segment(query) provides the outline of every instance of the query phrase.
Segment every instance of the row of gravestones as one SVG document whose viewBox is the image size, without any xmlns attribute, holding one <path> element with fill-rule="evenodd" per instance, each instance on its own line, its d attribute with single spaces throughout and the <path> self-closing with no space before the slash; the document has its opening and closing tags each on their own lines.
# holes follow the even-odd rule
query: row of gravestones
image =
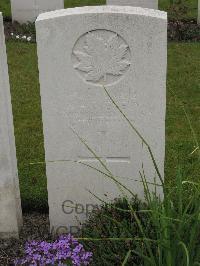
<svg viewBox="0 0 200 266">
<path fill-rule="evenodd" d="M 38 15 L 41 13 L 49 11 L 56 10 L 64 8 L 64 0 L 11 0 L 12 16 L 13 21 L 17 21 L 21 23 L 34 22 Z M 110 5 L 123 5 L 138 6 L 147 8 L 158 9 L 158 0 L 107 0 L 107 4 Z M 200 23 L 200 0 L 198 0 L 198 23 Z"/>
<path fill-rule="evenodd" d="M 32 22 L 34 22 L 37 17 L 39 14 L 44 12 L 56 10 L 65 8 L 64 7 L 64 0 L 11 0 L 12 17 L 13 21 L 17 21 L 21 23 Z M 107 4 L 110 5 L 124 5 L 137 6 L 155 9 L 158 9 L 158 0 L 107 0 Z"/>
<path fill-rule="evenodd" d="M 43 128 L 45 144 L 45 153 L 49 209 L 51 230 L 71 231 L 78 230 L 81 223 L 85 220 L 92 209 L 99 207 L 100 199 L 107 202 L 128 192 L 118 184 L 121 183 L 142 198 L 144 197 L 143 188 L 139 172 L 145 172 L 148 183 L 153 184 L 158 177 L 146 144 L 131 128 L 114 105 L 109 96 L 116 102 L 141 134 L 150 145 L 162 176 L 164 175 L 165 135 L 166 83 L 167 49 L 167 14 L 157 10 L 126 6 L 98 6 L 67 9 L 42 14 L 37 18 L 36 29 L 40 86 L 42 105 Z M 0 237 L 17 236 L 22 220 L 13 128 L 5 44 L 3 30 L 3 20 L 1 15 L 0 24 L 0 108 L 1 112 L 0 135 L 0 232 Z M 86 141 L 95 153 L 86 147 Z M 162 196 L 162 190 L 157 189 L 158 193 Z"/>
</svg>

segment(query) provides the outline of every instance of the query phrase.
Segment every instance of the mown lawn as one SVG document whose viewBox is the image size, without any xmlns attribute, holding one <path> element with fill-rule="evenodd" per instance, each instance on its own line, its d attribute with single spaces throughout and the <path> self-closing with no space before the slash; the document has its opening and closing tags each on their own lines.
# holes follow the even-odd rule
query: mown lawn
<svg viewBox="0 0 200 266">
<path fill-rule="evenodd" d="M 23 207 L 28 210 L 33 209 L 43 209 L 47 207 L 47 197 L 45 171 L 44 165 L 30 165 L 31 162 L 44 162 L 43 136 L 42 131 L 41 112 L 39 90 L 36 48 L 36 44 L 31 44 L 9 41 L 7 46 L 9 69 L 14 118 L 17 152 L 19 173 Z M 190 155 L 195 148 L 190 129 L 185 118 L 184 113 L 179 104 L 170 91 L 171 90 L 182 100 L 190 117 L 199 141 L 200 141 L 200 49 L 200 43 L 170 43 L 168 49 L 168 89 L 167 102 L 166 137 L 167 144 L 166 169 L 166 180 L 172 185 L 178 166 L 182 167 L 187 178 L 199 182 L 200 178 L 200 166 L 198 161 L 196 152 Z"/>
<path fill-rule="evenodd" d="M 198 159 L 198 153 L 197 151 L 193 153 L 196 147 L 193 136 L 191 132 L 190 126 L 184 114 L 184 110 L 186 111 L 196 135 L 197 139 L 200 144 L 200 59 L 200 43 L 170 43 L 168 50 L 168 74 L 167 89 L 168 87 L 167 104 L 166 131 L 167 148 L 166 159 L 166 180 L 173 184 L 175 174 L 179 167 L 181 167 L 187 179 L 200 182 L 200 163 Z M 184 109 L 180 105 L 179 98 L 182 102 Z M 175 98 L 173 94 L 177 94 Z"/>
<path fill-rule="evenodd" d="M 72 7 L 88 5 L 98 5 L 105 4 L 106 2 L 106 0 L 65 0 L 65 8 Z M 186 14 L 180 14 L 181 17 L 186 18 L 191 18 L 196 19 L 197 17 L 197 12 L 198 0 L 183 0 L 185 1 L 188 8 L 186 12 Z M 159 0 L 159 8 L 162 10 L 169 11 L 169 16 L 170 18 L 173 14 L 173 12 L 171 8 L 170 7 L 172 6 L 171 2 L 179 2 L 176 0 Z M 10 5 L 10 0 L 1 0 L 0 3 L 0 11 L 3 12 L 4 16 L 9 17 L 11 16 Z"/>
<path fill-rule="evenodd" d="M 20 186 L 21 190 L 23 207 L 29 208 L 29 206 L 38 208 L 47 206 L 47 198 L 46 185 L 45 170 L 43 165 L 35 166 L 30 166 L 29 163 L 35 161 L 44 161 L 43 137 L 42 130 L 41 113 L 39 89 L 37 64 L 36 45 L 34 44 L 28 44 L 11 41 L 7 43 L 8 60 L 12 99 L 14 118 L 18 164 L 18 168 L 20 179 Z"/>
</svg>

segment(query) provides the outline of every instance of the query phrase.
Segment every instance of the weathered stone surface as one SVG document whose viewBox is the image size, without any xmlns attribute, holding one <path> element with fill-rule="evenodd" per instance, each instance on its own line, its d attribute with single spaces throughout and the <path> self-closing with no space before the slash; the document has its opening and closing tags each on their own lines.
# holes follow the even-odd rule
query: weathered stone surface
<svg viewBox="0 0 200 266">
<path fill-rule="evenodd" d="M 111 179 L 82 164 L 88 164 L 108 173 L 93 155 L 77 137 L 73 130 L 81 136 L 91 147 L 119 180 L 142 198 L 144 195 L 139 172 L 143 167 L 148 181 L 153 182 L 155 175 L 155 170 L 147 150 L 135 133 L 131 130 L 127 123 L 111 102 L 103 89 L 104 85 L 115 100 L 145 138 L 151 146 L 161 173 L 164 174 L 165 134 L 166 79 L 167 23 L 166 13 L 155 10 L 130 7 L 108 6 L 88 7 L 70 9 L 42 14 L 37 18 L 36 25 L 41 93 L 45 146 L 51 229 L 57 229 L 61 226 L 73 229 L 81 223 L 87 216 L 88 211 L 100 203 L 92 194 L 106 201 L 111 200 L 122 194 L 118 186 Z"/>
<path fill-rule="evenodd" d="M 64 8 L 64 0 L 11 0 L 12 20 L 21 23 L 34 22 L 39 14 L 43 13 L 44 12 L 51 11 Z"/>
<path fill-rule="evenodd" d="M 107 5 L 112 5 L 125 6 L 129 6 L 140 7 L 154 9 L 158 9 L 158 0 L 107 0 Z"/>
<path fill-rule="evenodd" d="M 19 228 L 21 226 L 22 222 L 21 204 L 17 171 L 17 166 L 15 146 L 15 142 L 13 126 L 12 109 L 11 104 L 9 83 L 5 44 L 3 28 L 3 20 L 1 12 L 0 14 L 0 114 L 0 157 L 0 238 L 9 237 L 17 237 Z"/>
</svg>

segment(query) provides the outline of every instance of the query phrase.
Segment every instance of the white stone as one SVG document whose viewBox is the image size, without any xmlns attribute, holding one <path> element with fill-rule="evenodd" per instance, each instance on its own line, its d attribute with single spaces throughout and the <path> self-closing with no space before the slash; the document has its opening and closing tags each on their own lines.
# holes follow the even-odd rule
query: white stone
<svg viewBox="0 0 200 266">
<path fill-rule="evenodd" d="M 105 171 L 72 130 L 72 128 L 84 139 L 107 165 L 114 175 L 121 176 L 119 180 L 143 198 L 144 194 L 139 173 L 142 169 L 143 164 L 148 182 L 153 182 L 156 173 L 147 150 L 142 143 L 110 101 L 104 90 L 103 85 L 105 85 L 108 91 L 145 138 L 151 146 L 161 172 L 164 176 L 165 132 L 166 87 L 167 42 L 167 17 L 165 12 L 155 10 L 130 7 L 110 6 L 103 6 L 99 7 L 86 7 L 70 9 L 42 14 L 37 18 L 36 25 L 41 93 L 45 146 L 49 204 L 51 229 L 57 229 L 61 226 L 74 228 L 87 217 L 87 209 L 92 209 L 91 205 L 101 204 L 89 191 L 104 200 L 109 201 L 120 195 L 121 191 L 115 183 L 101 174 L 78 163 L 70 162 L 75 161 L 86 163 Z M 78 209 L 70 209 L 75 205 L 78 204 Z M 65 201 L 64 213 L 61 207 Z"/>
<path fill-rule="evenodd" d="M 112 5 L 125 6 L 129 6 L 140 7 L 154 9 L 158 9 L 158 0 L 107 0 L 107 5 Z"/>
<path fill-rule="evenodd" d="M 198 0 L 198 14 L 197 23 L 200 24 L 200 0 Z"/>
<path fill-rule="evenodd" d="M 51 11 L 64 8 L 64 0 L 11 0 L 12 20 L 21 23 L 34 22 L 39 14 L 43 13 L 44 12 Z"/>
<path fill-rule="evenodd" d="M 20 227 L 22 223 L 22 217 L 20 196 L 17 170 L 17 166 L 13 125 L 12 111 L 10 93 L 10 92 L 6 54 L 6 50 L 3 27 L 3 22 L 2 13 L 0 13 L 0 114 L 1 112 L 0 121 L 0 187 L 0 238 L 13 237 L 18 237 L 18 232 Z"/>
</svg>

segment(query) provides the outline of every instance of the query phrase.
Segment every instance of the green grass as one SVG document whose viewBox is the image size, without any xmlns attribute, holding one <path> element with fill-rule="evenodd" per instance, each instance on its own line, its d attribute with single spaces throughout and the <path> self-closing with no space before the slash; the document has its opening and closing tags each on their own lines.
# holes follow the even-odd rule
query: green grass
<svg viewBox="0 0 200 266">
<path fill-rule="evenodd" d="M 101 5 L 106 3 L 106 0 L 65 0 L 65 8 L 72 7 L 90 5 Z M 191 18 L 196 19 L 197 17 L 197 12 L 198 0 L 185 0 L 188 7 L 186 14 L 181 14 L 179 15 L 183 18 Z M 169 13 L 169 17 L 173 16 L 173 13 L 170 7 L 173 5 L 170 3 L 174 1 L 172 0 L 159 0 L 159 8 L 162 10 L 168 11 Z M 1 0 L 0 3 L 0 11 L 3 12 L 3 15 L 9 17 L 11 16 L 10 5 L 10 1 L 8 0 Z M 177 0 L 173 0 L 175 1 Z"/>
<path fill-rule="evenodd" d="M 9 17 L 11 16 L 11 12 L 10 1 L 8 0 L 1 0 L 0 3 L 0 12 L 2 12 L 4 17 Z"/>
<path fill-rule="evenodd" d="M 175 177 L 175 186 L 170 189 L 170 193 L 165 193 L 164 201 L 161 201 L 150 193 L 148 185 L 145 186 L 147 204 L 142 204 L 134 195 L 131 201 L 126 198 L 115 201 L 110 204 L 105 205 L 99 210 L 93 212 L 83 228 L 81 235 L 83 242 L 87 249 L 93 251 L 93 261 L 91 266 L 130 265 L 134 266 L 138 265 L 149 266 L 174 266 L 178 265 L 182 266 L 186 265 L 195 266 L 199 265 L 200 261 L 200 238 L 199 240 L 200 226 L 199 214 L 200 208 L 200 186 L 188 184 L 193 190 L 186 202 L 183 192 L 187 186 L 183 182 L 182 169 L 180 168 Z M 145 184 L 144 176 L 143 180 Z"/>
<path fill-rule="evenodd" d="M 181 0 L 184 1 L 187 8 L 186 12 L 182 14 L 183 13 L 175 14 L 174 15 L 173 7 L 172 3 L 175 2 L 175 3 L 179 1 L 180 0 L 159 0 L 159 9 L 162 10 L 167 11 L 168 13 L 169 18 L 176 18 L 178 17 L 184 19 L 197 19 L 197 14 L 198 0 Z M 177 8 L 177 4 L 173 5 Z"/>
<path fill-rule="evenodd" d="M 46 182 L 44 166 L 34 166 L 30 167 L 29 163 L 35 160 L 38 161 L 44 161 L 43 135 L 42 130 L 41 113 L 39 89 L 37 63 L 36 48 L 36 44 L 29 44 L 13 42 L 8 42 L 7 45 L 9 70 L 14 118 L 16 141 L 19 174 L 20 178 L 20 186 L 21 190 L 23 207 L 27 209 L 31 206 L 31 207 L 36 209 L 47 206 L 47 199 Z"/>
<path fill-rule="evenodd" d="M 198 60 L 200 57 L 200 43 L 192 43 L 188 44 L 180 43 L 174 43 L 169 45 L 168 54 L 168 87 L 167 110 L 166 130 L 167 136 L 167 146 L 166 169 L 166 175 L 169 181 L 173 183 L 173 177 L 176 171 L 176 167 L 181 164 L 183 167 L 184 171 L 188 178 L 199 182 L 200 172 L 200 166 L 197 157 L 197 153 L 190 155 L 195 148 L 195 143 L 194 143 L 190 128 L 184 115 L 184 113 L 178 102 L 170 91 L 170 89 L 181 99 L 184 104 L 186 110 L 189 115 L 194 128 L 197 134 L 198 140 L 200 140 L 200 107 L 199 103 L 200 95 L 200 61 Z"/>
<path fill-rule="evenodd" d="M 44 161 L 43 136 L 42 131 L 41 112 L 39 90 L 36 49 L 36 45 L 18 42 L 8 41 L 7 46 L 8 58 L 11 88 L 14 118 L 16 140 L 18 163 L 23 207 L 27 208 L 37 209 L 47 206 L 47 197 L 45 171 L 44 166 L 40 165 L 30 166 L 30 162 Z M 166 132 L 167 149 L 166 164 L 166 180 L 173 185 L 177 165 L 183 165 L 186 174 L 189 180 L 200 181 L 200 171 L 196 153 L 189 155 L 194 149 L 194 145 L 190 130 L 184 115 L 183 111 L 175 100 L 173 95 L 169 91 L 169 86 L 184 103 L 196 131 L 198 135 L 198 139 L 200 139 L 200 108 L 199 104 L 200 94 L 200 61 L 197 59 L 200 58 L 200 43 L 170 43 L 168 49 L 168 86 L 167 109 Z"/>
<path fill-rule="evenodd" d="M 82 6 L 98 5 L 104 5 L 106 2 L 106 0 L 65 0 L 65 8 L 75 7 Z"/>
</svg>

